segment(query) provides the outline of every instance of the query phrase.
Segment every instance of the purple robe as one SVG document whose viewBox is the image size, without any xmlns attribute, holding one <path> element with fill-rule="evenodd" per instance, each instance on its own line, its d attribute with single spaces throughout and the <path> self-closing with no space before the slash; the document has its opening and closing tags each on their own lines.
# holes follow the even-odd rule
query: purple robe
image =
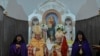
<svg viewBox="0 0 100 56">
<path fill-rule="evenodd" d="M 87 41 L 83 41 L 82 44 L 82 48 L 84 51 L 84 56 L 92 56 L 91 50 Z M 79 43 L 77 42 L 75 42 L 72 47 L 72 51 L 71 56 L 77 56 L 77 53 L 79 49 Z"/>
<path fill-rule="evenodd" d="M 11 44 L 10 49 L 10 56 L 28 56 L 27 53 L 27 48 L 25 43 L 21 43 L 21 45 L 20 43 L 21 47 L 17 49 L 16 48 L 16 44 Z"/>
</svg>

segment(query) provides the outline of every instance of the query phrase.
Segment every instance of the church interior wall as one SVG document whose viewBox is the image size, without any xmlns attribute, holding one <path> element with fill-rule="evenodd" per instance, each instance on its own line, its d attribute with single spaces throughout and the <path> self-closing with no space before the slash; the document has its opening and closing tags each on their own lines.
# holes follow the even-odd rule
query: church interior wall
<svg viewBox="0 0 100 56">
<path fill-rule="evenodd" d="M 2 47 L 3 41 L 2 43 L 3 37 L 3 31 L 4 33 L 3 28 L 4 30 L 3 25 L 3 13 L 4 9 L 1 5 L 0 8 L 0 56 L 2 56 L 2 49 L 3 45 Z"/>
<path fill-rule="evenodd" d="M 92 47 L 93 44 L 99 44 L 100 36 L 100 23 L 99 25 L 100 19 L 100 15 L 98 15 L 84 20 L 80 20 L 76 21 L 76 31 L 80 30 L 83 31 L 88 41 L 89 41 L 90 47 Z M 95 54 L 96 50 L 94 50 L 91 48 L 93 53 L 93 56 L 95 56 Z"/>
<path fill-rule="evenodd" d="M 4 42 L 2 43 L 6 43 L 2 46 L 4 46 L 4 50 L 3 53 L 4 51 L 4 56 L 6 55 L 7 56 L 8 52 L 9 54 L 9 48 L 10 44 L 13 40 L 15 36 L 15 35 L 20 34 L 22 34 L 27 44 L 28 34 L 28 22 L 26 21 L 17 20 L 13 18 L 6 16 L 4 16 L 3 20 L 4 18 L 4 41 L 3 39 Z M 5 54 L 6 52 L 7 54 Z"/>
<path fill-rule="evenodd" d="M 0 7 L 0 56 L 9 56 L 9 47 L 15 36 L 15 35 L 20 34 L 22 34 L 24 38 L 26 43 L 27 43 L 28 39 L 28 21 L 18 20 L 14 18 L 8 16 L 4 14 L 3 15 L 3 11 Z"/>
<path fill-rule="evenodd" d="M 28 40 L 28 21 L 18 20 L 14 18 L 10 17 L 7 16 L 3 14 L 3 10 L 4 9 L 0 8 L 0 56 L 8 56 L 10 43 L 11 43 L 16 34 L 22 34 L 23 35 L 26 42 L 27 44 Z M 99 34 L 100 30 L 100 24 L 99 26 L 100 19 L 100 15 L 98 15 L 87 19 L 81 20 L 77 20 L 76 23 L 76 29 L 75 27 L 76 31 L 81 30 L 83 31 L 87 39 L 91 45 L 89 46 L 92 46 L 94 44 L 98 44 L 98 43 L 100 39 L 100 32 Z M 95 54 L 94 50 L 92 50 L 93 52 L 93 54 Z"/>
</svg>

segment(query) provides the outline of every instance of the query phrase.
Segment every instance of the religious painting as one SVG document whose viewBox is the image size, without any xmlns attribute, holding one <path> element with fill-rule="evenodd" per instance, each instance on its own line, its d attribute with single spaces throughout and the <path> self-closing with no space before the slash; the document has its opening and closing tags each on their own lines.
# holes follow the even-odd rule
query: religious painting
<svg viewBox="0 0 100 56">
<path fill-rule="evenodd" d="M 74 40 L 72 39 L 74 38 L 73 35 L 73 30 L 72 19 L 69 17 L 68 16 L 65 20 L 64 25 L 65 31 L 65 35 L 67 39 L 67 41 L 70 47 L 70 44 L 71 46 Z"/>
<path fill-rule="evenodd" d="M 55 30 L 56 32 L 55 28 L 58 23 L 58 16 L 54 13 L 50 13 L 46 15 L 46 25 L 48 26 L 47 35 L 47 39 L 51 40 L 50 41 L 50 42 L 54 42 L 55 40 Z"/>
<path fill-rule="evenodd" d="M 36 17 L 35 16 L 32 20 L 32 37 L 34 37 L 34 29 L 33 31 L 34 26 L 39 24 L 39 19 Z"/>
</svg>

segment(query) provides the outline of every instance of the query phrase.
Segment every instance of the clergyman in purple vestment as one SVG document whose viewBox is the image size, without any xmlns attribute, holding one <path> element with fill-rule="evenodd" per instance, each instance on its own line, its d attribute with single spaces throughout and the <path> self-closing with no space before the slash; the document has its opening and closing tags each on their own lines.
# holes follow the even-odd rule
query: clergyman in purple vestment
<svg viewBox="0 0 100 56">
<path fill-rule="evenodd" d="M 13 41 L 10 46 L 9 56 L 28 56 L 27 53 L 27 49 L 26 44 L 24 40 L 22 35 L 18 34 L 20 35 L 17 35 Z"/>
<path fill-rule="evenodd" d="M 82 31 L 78 31 L 78 32 L 75 39 L 74 43 L 73 43 L 71 56 L 92 56 L 91 50 L 89 46 L 89 44 L 85 37 L 85 36 Z"/>
</svg>

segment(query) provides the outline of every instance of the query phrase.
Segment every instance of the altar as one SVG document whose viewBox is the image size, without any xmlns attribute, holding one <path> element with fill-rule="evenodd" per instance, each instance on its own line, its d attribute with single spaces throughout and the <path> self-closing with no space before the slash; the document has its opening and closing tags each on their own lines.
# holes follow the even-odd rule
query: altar
<svg viewBox="0 0 100 56">
<path fill-rule="evenodd" d="M 36 10 L 35 9 L 31 15 L 30 15 L 28 20 L 29 26 L 28 42 L 30 42 L 31 39 L 34 35 L 34 31 L 33 33 L 34 29 L 33 31 L 34 26 L 40 24 L 42 29 L 42 37 L 44 38 L 48 48 L 50 50 L 55 43 L 54 44 L 55 38 L 55 33 L 57 30 L 57 28 L 61 28 L 65 34 L 67 42 L 69 47 L 69 51 L 71 52 L 71 48 L 74 40 L 75 38 L 75 18 L 76 18 L 74 14 L 72 13 L 71 13 L 70 9 L 67 9 L 63 6 L 67 6 L 62 4 L 64 3 L 62 3 L 58 0 L 48 0 L 44 2 L 39 5 Z"/>
</svg>

